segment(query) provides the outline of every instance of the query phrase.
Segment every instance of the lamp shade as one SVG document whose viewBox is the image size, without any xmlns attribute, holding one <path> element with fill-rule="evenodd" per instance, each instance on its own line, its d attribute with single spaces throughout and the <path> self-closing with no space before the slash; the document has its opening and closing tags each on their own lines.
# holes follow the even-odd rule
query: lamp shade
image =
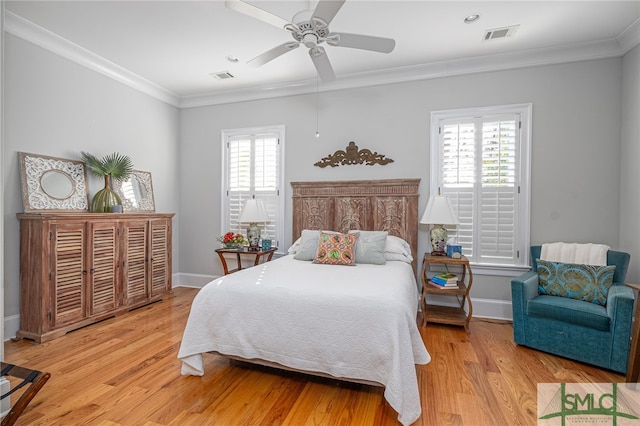
<svg viewBox="0 0 640 426">
<path fill-rule="evenodd" d="M 459 224 L 457 216 L 448 198 L 441 195 L 430 197 L 424 213 L 420 221 L 421 224 L 430 224 L 453 225 Z"/>
<path fill-rule="evenodd" d="M 248 223 L 265 222 L 269 221 L 269 218 L 265 208 L 261 200 L 252 199 L 248 199 L 239 217 L 239 222 Z"/>
</svg>

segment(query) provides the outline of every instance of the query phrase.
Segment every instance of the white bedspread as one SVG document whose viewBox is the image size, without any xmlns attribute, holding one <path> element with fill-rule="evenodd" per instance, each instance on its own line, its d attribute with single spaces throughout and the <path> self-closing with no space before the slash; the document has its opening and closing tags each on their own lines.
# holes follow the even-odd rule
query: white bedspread
<svg viewBox="0 0 640 426">
<path fill-rule="evenodd" d="M 202 353 L 213 351 L 249 359 L 261 359 L 302 370 L 325 373 L 335 377 L 373 381 L 385 385 L 384 398 L 399 414 L 399 421 L 405 425 L 413 423 L 420 415 L 421 411 L 415 364 L 426 364 L 431 360 L 416 326 L 418 299 L 417 287 L 411 265 L 393 260 L 383 265 L 360 264 L 356 266 L 320 265 L 285 257 L 214 280 L 202 289 L 194 299 L 178 356 L 182 361 L 182 375 L 204 375 Z"/>
</svg>

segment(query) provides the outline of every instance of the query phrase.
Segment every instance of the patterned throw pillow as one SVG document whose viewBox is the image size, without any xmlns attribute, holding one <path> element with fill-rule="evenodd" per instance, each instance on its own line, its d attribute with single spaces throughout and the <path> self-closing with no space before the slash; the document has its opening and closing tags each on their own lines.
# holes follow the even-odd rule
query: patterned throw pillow
<svg viewBox="0 0 640 426">
<path fill-rule="evenodd" d="M 295 249 L 294 255 L 294 259 L 300 260 L 311 261 L 314 259 L 318 249 L 318 243 L 321 230 L 303 230 L 299 239 L 297 247 Z M 321 231 L 330 234 L 334 234 L 339 233 L 334 231 Z"/>
<path fill-rule="evenodd" d="M 613 282 L 613 277 L 615 270 L 615 266 L 601 266 L 561 263 L 541 260 L 537 260 L 537 272 L 539 276 L 539 294 L 565 297 L 595 303 L 605 307 L 609 289 Z"/>
<path fill-rule="evenodd" d="M 332 234 L 321 232 L 320 234 L 318 248 L 313 263 L 337 265 L 355 265 L 355 254 L 354 254 L 356 242 L 359 234 L 355 233 L 349 234 Z"/>
</svg>

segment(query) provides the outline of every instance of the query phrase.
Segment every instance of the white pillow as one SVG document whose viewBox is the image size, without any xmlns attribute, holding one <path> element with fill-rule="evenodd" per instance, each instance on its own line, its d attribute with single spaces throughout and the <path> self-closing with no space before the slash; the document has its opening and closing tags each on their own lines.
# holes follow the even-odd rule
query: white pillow
<svg viewBox="0 0 640 426">
<path fill-rule="evenodd" d="M 387 261 L 402 261 L 408 263 L 412 263 L 413 259 L 411 252 L 411 246 L 404 240 L 396 236 L 389 235 L 386 239 L 384 249 L 384 256 Z"/>
<path fill-rule="evenodd" d="M 318 245 L 319 231 L 315 230 L 303 230 L 300 238 L 300 242 L 296 251 L 294 255 L 294 259 L 301 260 L 313 260 L 317 251 Z"/>
<path fill-rule="evenodd" d="M 359 233 L 359 236 L 356 242 L 355 257 L 356 264 L 385 264 L 386 260 L 384 256 L 384 248 L 388 234 L 388 231 L 372 231 L 350 230 L 349 234 Z"/>
<path fill-rule="evenodd" d="M 301 242 L 301 238 L 298 238 L 291 246 L 288 250 L 288 254 L 292 255 L 296 254 L 299 248 L 300 242 Z"/>
</svg>

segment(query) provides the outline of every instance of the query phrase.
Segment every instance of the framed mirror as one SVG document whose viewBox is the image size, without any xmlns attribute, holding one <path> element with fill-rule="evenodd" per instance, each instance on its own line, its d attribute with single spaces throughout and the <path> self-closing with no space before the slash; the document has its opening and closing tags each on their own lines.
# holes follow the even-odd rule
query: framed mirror
<svg viewBox="0 0 640 426">
<path fill-rule="evenodd" d="M 114 181 L 114 191 L 120 196 L 122 203 L 124 212 L 133 212 L 138 211 L 155 212 L 155 208 L 152 183 L 151 172 L 134 170 L 126 181 Z"/>
<path fill-rule="evenodd" d="M 89 193 L 87 183 L 87 173 L 83 162 L 55 157 L 18 152 L 21 181 L 23 208 L 25 212 L 56 211 L 89 211 Z"/>
</svg>

